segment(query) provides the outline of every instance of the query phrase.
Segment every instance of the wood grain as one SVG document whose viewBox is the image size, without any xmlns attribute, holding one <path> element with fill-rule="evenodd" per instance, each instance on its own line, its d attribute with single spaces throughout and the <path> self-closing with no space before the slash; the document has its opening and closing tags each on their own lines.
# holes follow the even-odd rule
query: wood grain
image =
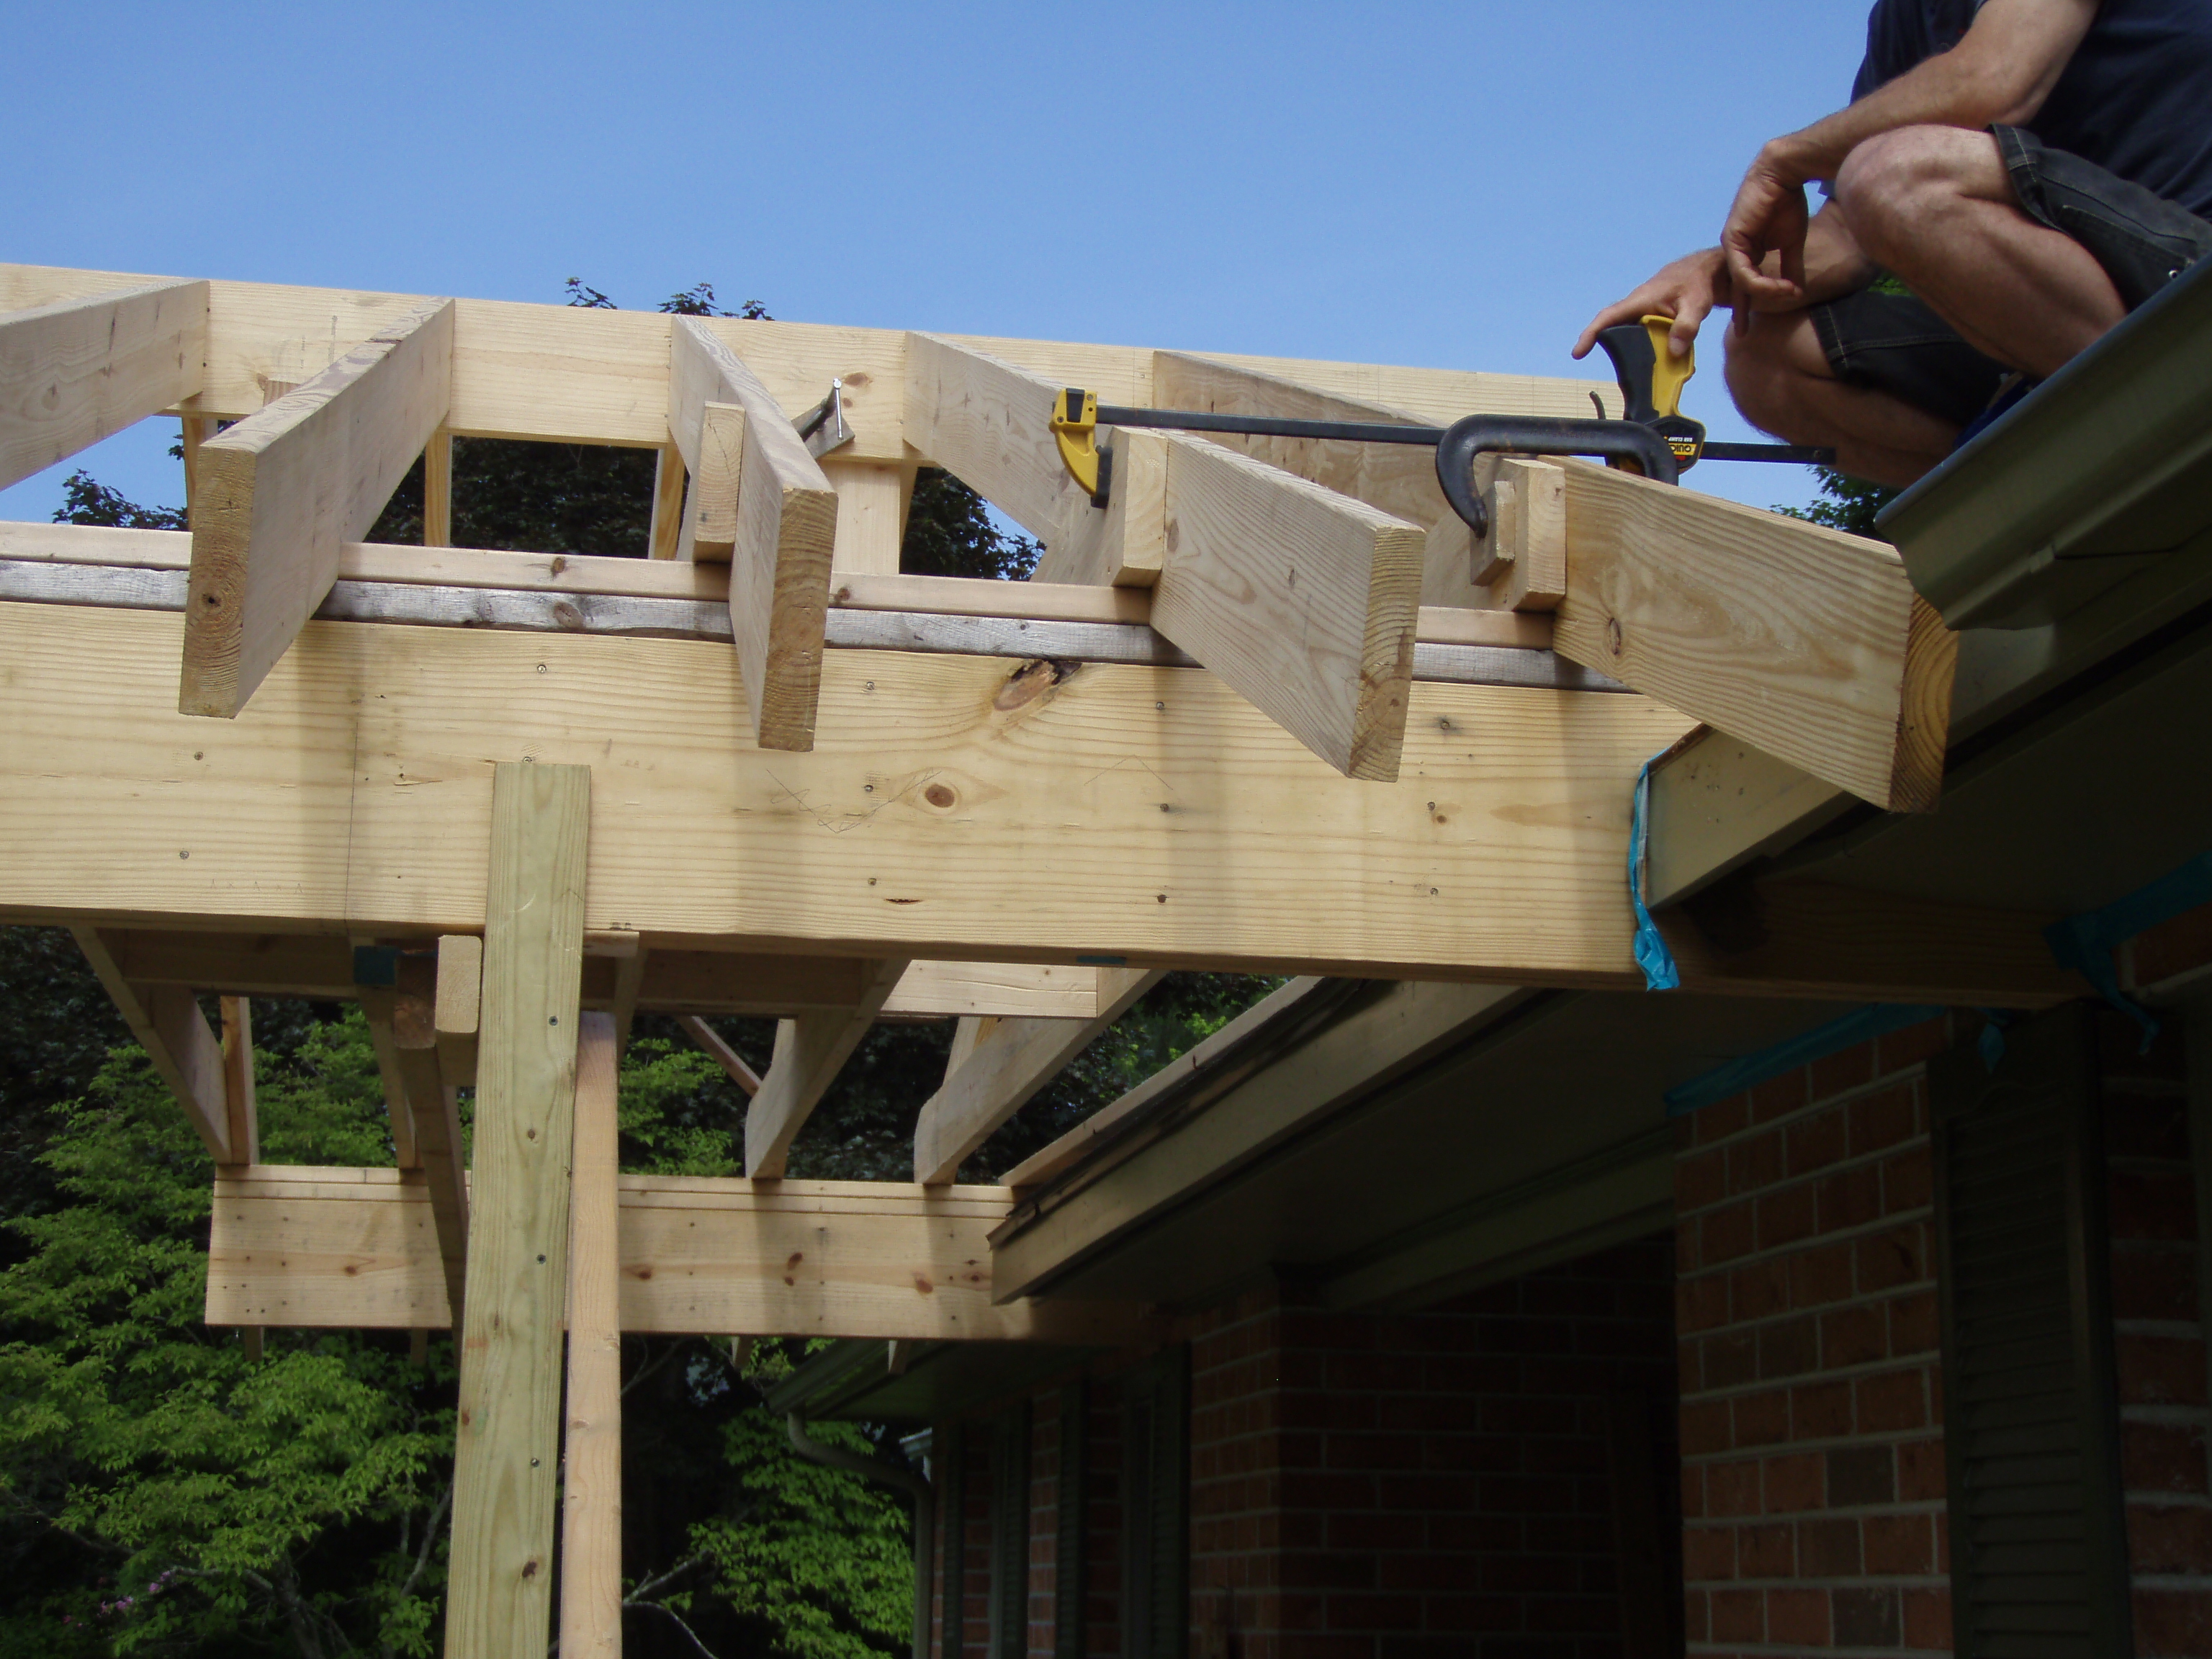
<svg viewBox="0 0 2212 1659">
<path fill-rule="evenodd" d="M 471 1218 L 463 1330 L 446 1645 L 453 1653 L 539 1659 L 549 1638 L 555 1492 L 560 1436 L 561 1358 L 576 1077 L 580 988 L 592 771 L 584 766 L 502 763 L 493 780 Z"/>
<path fill-rule="evenodd" d="M 5 488 L 200 392 L 206 357 L 209 284 L 202 281 L 158 281 L 0 314 L 0 488 Z"/>
<path fill-rule="evenodd" d="M 615 1023 L 609 1015 L 584 1014 L 578 1051 L 569 1245 L 568 1376 L 562 1467 L 562 1515 L 559 1651 L 563 1659 L 617 1659 L 621 1652 L 622 1527 L 620 1275 L 617 1195 L 618 1124 Z"/>
<path fill-rule="evenodd" d="M 872 963 L 863 975 L 859 1000 L 850 1009 L 780 1020 L 771 1063 L 748 1108 L 745 1123 L 745 1173 L 750 1178 L 770 1179 L 782 1176 L 791 1144 L 849 1055 L 866 1035 L 908 965 L 903 958 Z"/>
</svg>

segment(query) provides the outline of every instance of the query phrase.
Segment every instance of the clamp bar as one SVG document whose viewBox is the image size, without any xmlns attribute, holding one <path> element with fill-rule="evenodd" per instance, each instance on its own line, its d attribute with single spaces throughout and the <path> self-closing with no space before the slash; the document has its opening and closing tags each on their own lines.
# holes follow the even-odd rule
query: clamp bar
<svg viewBox="0 0 2212 1659">
<path fill-rule="evenodd" d="M 1668 485 L 1679 482 L 1679 460 L 1667 439 L 1651 428 L 1632 421 L 1489 415 L 1465 416 L 1445 431 L 1437 442 L 1436 464 L 1439 483 L 1447 500 L 1479 538 L 1488 536 L 1487 510 L 1473 484 L 1472 471 L 1474 459 L 1481 453 L 1585 455 L 1631 464 L 1644 476 Z"/>
</svg>

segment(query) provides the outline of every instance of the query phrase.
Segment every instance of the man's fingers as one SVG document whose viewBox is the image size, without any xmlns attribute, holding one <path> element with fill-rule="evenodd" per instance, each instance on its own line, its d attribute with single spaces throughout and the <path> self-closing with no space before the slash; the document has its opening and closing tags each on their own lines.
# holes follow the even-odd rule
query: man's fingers
<svg viewBox="0 0 2212 1659">
<path fill-rule="evenodd" d="M 1584 329 L 1571 355 L 1573 359 L 1579 360 L 1587 355 L 1595 343 L 1598 336 L 1603 330 L 1627 319 L 1639 317 L 1644 313 L 1643 303 L 1638 296 L 1632 295 L 1601 310 Z"/>
</svg>

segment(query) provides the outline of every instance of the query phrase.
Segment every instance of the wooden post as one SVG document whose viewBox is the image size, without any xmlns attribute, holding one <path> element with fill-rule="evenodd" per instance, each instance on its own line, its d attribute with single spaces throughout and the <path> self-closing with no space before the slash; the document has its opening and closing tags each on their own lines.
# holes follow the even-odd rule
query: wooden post
<svg viewBox="0 0 2212 1659">
<path fill-rule="evenodd" d="M 423 517 L 425 546 L 435 547 L 452 546 L 452 481 L 453 434 L 442 427 L 432 435 L 424 453 Z"/>
<path fill-rule="evenodd" d="M 566 1437 L 564 1445 L 559 1650 L 562 1659 L 617 1659 L 621 1652 L 621 1337 L 618 1298 L 617 1218 L 617 1034 L 612 1016 L 585 1013 L 578 1060 L 569 1244 L 568 1346 Z"/>
<path fill-rule="evenodd" d="M 471 1223 L 462 1339 L 447 1651 L 472 1659 L 541 1659 L 548 1643 L 571 1155 L 574 1128 L 590 784 L 588 767 L 504 763 L 495 769 L 479 1043 Z"/>
<path fill-rule="evenodd" d="M 652 515 L 648 532 L 648 556 L 654 559 L 672 559 L 678 556 L 685 489 L 686 471 L 680 451 L 672 442 L 661 447 L 657 454 Z"/>
</svg>

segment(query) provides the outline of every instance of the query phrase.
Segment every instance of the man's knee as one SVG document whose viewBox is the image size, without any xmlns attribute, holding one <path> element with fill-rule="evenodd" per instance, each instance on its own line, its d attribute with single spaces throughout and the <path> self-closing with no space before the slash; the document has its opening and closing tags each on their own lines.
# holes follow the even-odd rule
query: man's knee
<svg viewBox="0 0 2212 1659">
<path fill-rule="evenodd" d="M 1806 427 L 1805 384 L 1818 374 L 1806 360 L 1811 324 L 1802 313 L 1778 315 L 1754 314 L 1747 330 L 1739 334 L 1731 330 L 1727 337 L 1724 377 L 1734 403 L 1745 418 L 1763 430 L 1792 439 Z"/>
<path fill-rule="evenodd" d="M 1909 247 L 1935 217 L 1954 209 L 1960 198 L 1986 193 L 1992 174 L 2001 179 L 2004 172 L 1994 140 L 1987 133 L 1947 126 L 1923 125 L 1893 129 L 1860 143 L 1845 158 L 1834 181 L 1835 198 L 1862 249 L 1879 263 L 1893 266 L 1899 250 Z"/>
</svg>

